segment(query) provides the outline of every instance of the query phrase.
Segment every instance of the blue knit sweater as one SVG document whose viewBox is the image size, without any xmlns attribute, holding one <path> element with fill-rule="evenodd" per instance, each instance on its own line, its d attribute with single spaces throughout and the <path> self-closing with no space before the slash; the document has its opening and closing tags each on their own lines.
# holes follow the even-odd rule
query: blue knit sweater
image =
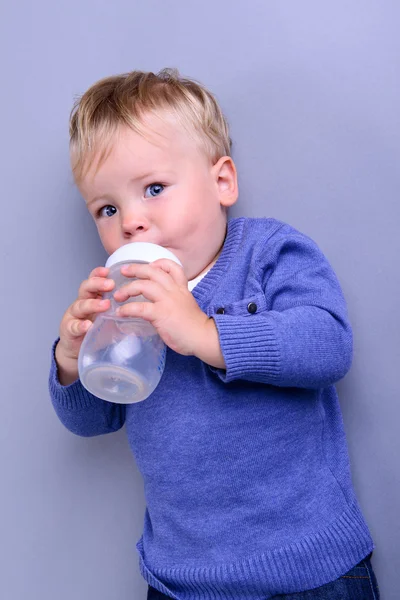
<svg viewBox="0 0 400 600">
<path fill-rule="evenodd" d="M 145 401 L 124 407 L 100 400 L 86 391 L 78 381 L 65 388 L 59 384 L 54 357 L 50 377 L 51 396 L 56 412 L 66 427 L 78 435 L 91 436 L 116 431 L 126 423 L 128 439 L 144 480 L 146 507 L 143 535 L 137 545 L 142 575 L 153 587 L 178 600 L 264 600 L 274 594 L 295 592 L 323 585 L 345 573 L 371 551 L 374 546 L 353 492 L 343 425 L 334 383 L 344 376 L 351 364 L 352 336 L 342 292 L 331 267 L 314 242 L 291 227 L 274 219 L 230 219 L 226 241 L 217 263 L 192 291 L 201 309 L 215 320 L 227 370 L 214 369 L 194 357 L 187 357 L 168 350 L 165 372 L 155 392 Z"/>
</svg>

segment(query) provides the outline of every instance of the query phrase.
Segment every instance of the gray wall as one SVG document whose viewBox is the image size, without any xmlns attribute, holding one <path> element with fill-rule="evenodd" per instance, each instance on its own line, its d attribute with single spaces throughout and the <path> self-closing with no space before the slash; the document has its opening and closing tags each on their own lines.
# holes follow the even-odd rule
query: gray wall
<svg viewBox="0 0 400 600">
<path fill-rule="evenodd" d="M 385 600 L 397 600 L 400 559 L 398 510 L 400 491 L 399 466 L 399 291 L 398 261 L 400 246 L 398 229 L 400 68 L 399 7 L 397 0 L 273 1 L 174 1 L 82 0 L 21 2 L 0 4 L 0 54 L 2 62 L 1 234 L 2 294 L 1 394 L 0 597 L 9 600 L 111 600 L 144 600 L 146 586 L 139 576 L 134 545 L 141 532 L 144 503 L 142 482 L 128 450 L 124 432 L 98 439 L 79 439 L 68 432 L 59 424 L 48 399 L 47 380 L 50 347 L 65 309 L 75 297 L 80 281 L 106 258 L 69 173 L 67 121 L 73 98 L 100 77 L 137 68 L 153 70 L 172 65 L 204 82 L 216 92 L 231 122 L 242 195 L 234 215 L 271 215 L 287 221 L 315 238 L 334 265 L 346 293 L 355 332 L 355 359 L 351 372 L 339 386 L 356 490 L 377 545 L 374 562 Z"/>
</svg>

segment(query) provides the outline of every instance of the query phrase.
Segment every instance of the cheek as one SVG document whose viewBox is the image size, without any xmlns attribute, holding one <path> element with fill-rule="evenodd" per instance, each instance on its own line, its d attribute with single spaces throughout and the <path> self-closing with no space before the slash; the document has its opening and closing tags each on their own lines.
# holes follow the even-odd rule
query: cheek
<svg viewBox="0 0 400 600">
<path fill-rule="evenodd" d="M 183 234 L 185 232 L 189 233 L 193 232 L 201 223 L 203 211 L 201 205 L 196 202 L 189 202 L 179 208 L 179 213 L 176 217 L 176 226 L 181 228 Z"/>
<path fill-rule="evenodd" d="M 103 222 L 97 224 L 97 228 L 98 234 L 103 246 L 107 252 L 112 253 L 118 247 L 117 240 L 117 228 L 115 224 L 109 223 L 103 221 Z"/>
</svg>

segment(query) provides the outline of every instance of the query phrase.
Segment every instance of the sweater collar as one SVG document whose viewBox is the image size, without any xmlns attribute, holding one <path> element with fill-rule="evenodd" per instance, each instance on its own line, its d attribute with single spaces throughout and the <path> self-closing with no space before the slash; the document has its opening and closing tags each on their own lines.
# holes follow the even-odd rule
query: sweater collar
<svg viewBox="0 0 400 600">
<path fill-rule="evenodd" d="M 221 278 L 227 270 L 232 259 L 236 252 L 242 237 L 244 222 L 244 217 L 227 220 L 227 233 L 221 253 L 218 259 L 214 265 L 201 280 L 191 292 L 200 305 L 208 302 L 215 291 Z"/>
</svg>

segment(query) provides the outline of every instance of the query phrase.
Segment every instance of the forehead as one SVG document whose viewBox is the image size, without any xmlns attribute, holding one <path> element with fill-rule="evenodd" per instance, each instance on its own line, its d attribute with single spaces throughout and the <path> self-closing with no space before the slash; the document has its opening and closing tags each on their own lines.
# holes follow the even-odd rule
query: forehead
<svg viewBox="0 0 400 600">
<path fill-rule="evenodd" d="M 192 164 L 208 163 L 208 159 L 200 145 L 194 131 L 190 133 L 176 118 L 168 114 L 157 115 L 149 114 L 143 118 L 139 126 L 139 131 L 135 131 L 127 126 L 120 126 L 116 131 L 108 148 L 105 160 L 98 162 L 102 149 L 100 148 L 91 167 L 79 185 L 82 193 L 93 191 L 93 187 L 102 189 L 105 184 L 110 185 L 112 181 L 117 181 L 126 177 L 134 178 L 155 171 L 178 171 L 185 168 L 185 165 Z"/>
</svg>

